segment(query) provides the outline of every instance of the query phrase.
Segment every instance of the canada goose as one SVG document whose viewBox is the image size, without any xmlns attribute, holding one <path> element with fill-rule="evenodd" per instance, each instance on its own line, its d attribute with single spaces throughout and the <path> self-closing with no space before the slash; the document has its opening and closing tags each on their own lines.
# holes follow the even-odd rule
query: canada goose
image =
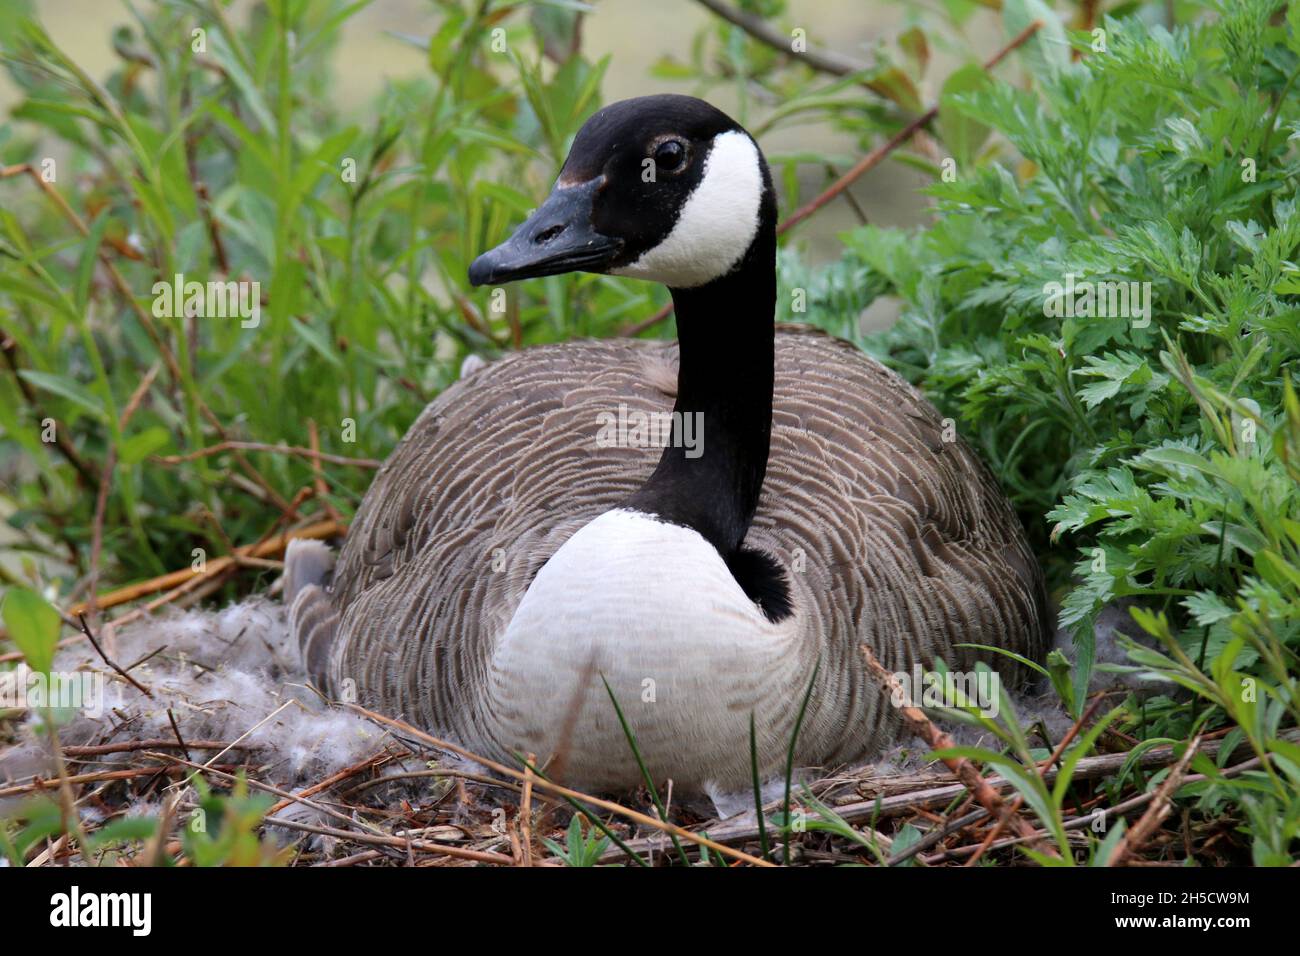
<svg viewBox="0 0 1300 956">
<path fill-rule="evenodd" d="M 899 722 L 859 651 L 865 642 L 892 672 L 943 659 L 953 668 L 972 669 L 977 655 L 956 643 L 989 644 L 1033 658 L 1046 646 L 1047 620 L 1041 575 L 1014 514 L 985 467 L 915 388 L 852 346 L 807 328 L 775 328 L 776 202 L 766 162 L 751 136 L 724 113 L 693 97 L 658 95 L 617 102 L 599 111 L 581 127 L 550 196 L 509 238 L 470 265 L 470 282 L 481 286 L 578 270 L 649 279 L 670 287 L 680 343 L 629 340 L 576 342 L 515 352 L 462 378 L 427 407 L 380 470 L 354 519 L 328 586 L 319 551 L 303 545 L 290 556 L 286 592 L 309 671 L 329 690 L 455 738 L 477 753 L 508 762 L 525 753 L 555 758 L 565 781 L 603 791 L 636 786 L 641 775 L 601 678 L 618 699 L 651 775 L 687 791 L 738 791 L 751 779 L 749 721 L 754 714 L 760 774 L 769 779 L 782 768 L 800 702 L 817 669 L 796 753 L 798 766 L 839 764 L 863 757 L 895 738 Z M 612 416 L 672 412 L 702 423 L 701 442 L 688 448 L 682 428 L 665 448 L 597 440 Z M 1001 671 L 1004 654 L 980 657 Z"/>
</svg>

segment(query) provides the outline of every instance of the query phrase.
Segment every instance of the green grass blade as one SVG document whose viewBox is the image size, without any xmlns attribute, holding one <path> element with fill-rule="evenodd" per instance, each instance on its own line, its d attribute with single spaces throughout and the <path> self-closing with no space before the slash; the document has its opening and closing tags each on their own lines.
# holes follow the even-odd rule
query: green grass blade
<svg viewBox="0 0 1300 956">
<path fill-rule="evenodd" d="M 755 723 L 755 717 L 751 710 L 749 725 L 749 735 L 752 781 L 757 823 L 759 833 L 762 859 L 769 859 L 770 852 L 759 777 Z"/>
<path fill-rule="evenodd" d="M 614 707 L 624 733 L 651 796 L 652 801 L 660 818 L 664 823 L 668 823 L 667 811 L 660 799 L 654 782 L 645 764 L 636 742 L 635 737 L 613 692 L 603 674 L 601 680 Z M 690 866 L 689 858 L 675 834 L 669 833 L 670 837 L 684 866 Z"/>
<path fill-rule="evenodd" d="M 795 751 L 798 737 L 815 682 L 820 668 L 820 657 L 816 664 L 802 699 L 788 748 L 785 772 L 783 810 L 783 820 L 785 825 L 783 863 L 788 866 L 790 862 L 790 795 Z"/>
</svg>

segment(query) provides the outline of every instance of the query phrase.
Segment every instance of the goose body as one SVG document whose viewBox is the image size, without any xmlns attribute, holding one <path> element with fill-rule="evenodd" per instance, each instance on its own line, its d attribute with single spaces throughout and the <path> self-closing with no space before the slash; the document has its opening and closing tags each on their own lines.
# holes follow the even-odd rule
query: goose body
<svg viewBox="0 0 1300 956">
<path fill-rule="evenodd" d="M 428 406 L 381 469 L 355 517 L 331 577 L 302 573 L 303 554 L 288 556 L 292 617 L 309 669 L 326 689 L 455 738 L 475 752 L 506 762 L 531 752 L 575 785 L 609 791 L 637 785 L 642 777 L 608 694 L 617 699 L 651 775 L 688 791 L 743 789 L 752 776 L 748 727 L 753 714 L 762 777 L 782 767 L 801 700 L 813 682 L 795 758 L 801 767 L 859 760 L 895 739 L 896 712 L 864 664 L 863 644 L 892 672 L 932 666 L 936 658 L 968 671 L 978 657 L 959 643 L 995 645 L 1032 658 L 1042 654 L 1048 628 L 1040 573 L 1016 518 L 984 465 L 914 388 L 850 345 L 810 329 L 774 326 L 775 205 L 766 168 L 749 135 L 709 105 L 684 97 L 649 97 L 607 106 L 581 130 L 551 198 L 504 244 L 475 263 L 470 278 L 480 284 L 579 268 L 658 279 L 674 291 L 680 343 L 628 340 L 567 343 L 515 352 L 462 378 Z M 611 423 L 661 423 L 676 412 L 680 422 L 666 446 L 635 433 L 610 442 Z M 629 186 L 648 156 L 659 169 L 658 181 Z M 1005 657 L 985 654 L 978 658 L 1005 672 Z M 700 425 L 692 444 L 685 421 Z"/>
</svg>

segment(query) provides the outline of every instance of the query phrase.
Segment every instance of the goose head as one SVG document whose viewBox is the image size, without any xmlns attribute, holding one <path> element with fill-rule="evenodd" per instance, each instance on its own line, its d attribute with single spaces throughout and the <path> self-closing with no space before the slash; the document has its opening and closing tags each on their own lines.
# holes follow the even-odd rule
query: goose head
<svg viewBox="0 0 1300 956">
<path fill-rule="evenodd" d="M 769 173 L 761 151 L 750 135 L 726 114 L 698 98 L 676 95 L 653 95 L 616 102 L 598 111 L 582 126 L 550 195 L 504 243 L 478 257 L 468 270 L 471 284 L 478 286 L 576 271 L 644 278 L 681 290 L 703 287 L 735 272 L 761 238 L 774 239 L 776 204 Z"/>
</svg>

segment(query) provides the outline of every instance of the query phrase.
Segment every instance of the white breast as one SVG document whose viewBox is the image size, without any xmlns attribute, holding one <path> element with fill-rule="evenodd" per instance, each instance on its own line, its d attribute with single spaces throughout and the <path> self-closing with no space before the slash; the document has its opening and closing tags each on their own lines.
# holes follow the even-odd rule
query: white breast
<svg viewBox="0 0 1300 956">
<path fill-rule="evenodd" d="M 740 786 L 749 776 L 748 715 L 756 710 L 759 727 L 768 726 L 806 678 L 793 647 L 797 614 L 776 625 L 768 621 L 738 586 L 715 549 L 695 531 L 626 509 L 601 514 L 567 541 L 538 573 L 498 644 L 492 660 L 489 694 L 493 733 L 502 752 L 533 752 L 543 759 L 561 749 L 566 727 L 572 726 L 564 777 L 574 783 L 603 789 L 637 785 L 640 775 L 601 678 L 602 674 L 617 697 L 652 775 L 673 776 L 679 786 Z"/>
</svg>

